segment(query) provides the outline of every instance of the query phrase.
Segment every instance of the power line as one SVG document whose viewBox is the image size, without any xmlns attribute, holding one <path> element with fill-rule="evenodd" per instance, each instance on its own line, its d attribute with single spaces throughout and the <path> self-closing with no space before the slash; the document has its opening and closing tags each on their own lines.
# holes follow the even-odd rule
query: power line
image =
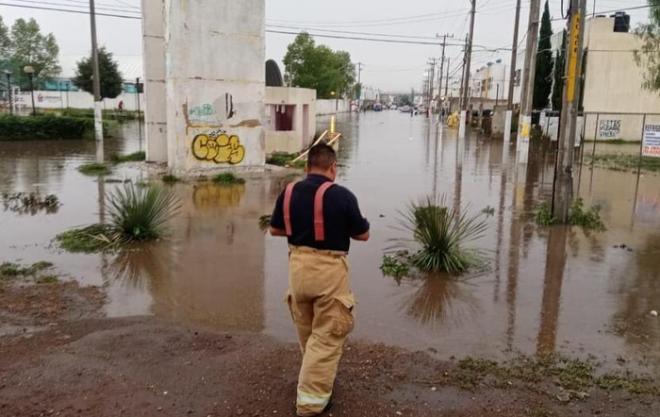
<svg viewBox="0 0 660 417">
<path fill-rule="evenodd" d="M 403 39 L 389 39 L 369 38 L 349 36 L 344 36 L 325 34 L 321 34 L 309 33 L 310 36 L 315 37 L 337 39 L 356 40 L 377 42 L 390 43 L 408 44 L 421 45 L 430 45 L 437 46 L 442 45 L 438 42 L 405 40 Z M 264 30 L 269 33 L 273 33 L 295 35 L 297 35 L 301 32 L 296 32 L 286 31 L 271 29 Z"/>
<path fill-rule="evenodd" d="M 43 6 L 54 6 L 72 8 L 76 8 L 82 11 L 87 11 L 88 13 L 87 7 L 80 4 L 75 4 L 72 2 L 67 2 L 65 3 L 59 2 L 43 1 L 27 0 L 12 0 L 16 2 L 35 4 Z M 98 10 L 104 10 L 114 12 L 118 12 L 139 13 L 139 12 L 128 10 L 124 8 L 108 7 L 103 6 L 99 6 L 95 8 Z"/>
<path fill-rule="evenodd" d="M 68 9 L 64 9 L 51 7 L 47 7 L 24 5 L 5 3 L 0 3 L 0 6 L 4 6 L 20 8 L 51 11 L 63 12 L 89 15 L 89 11 Z M 124 15 L 109 13 L 94 13 L 98 16 L 113 17 L 117 18 L 134 19 L 140 20 L 143 18 L 140 16 L 136 16 Z"/>
</svg>

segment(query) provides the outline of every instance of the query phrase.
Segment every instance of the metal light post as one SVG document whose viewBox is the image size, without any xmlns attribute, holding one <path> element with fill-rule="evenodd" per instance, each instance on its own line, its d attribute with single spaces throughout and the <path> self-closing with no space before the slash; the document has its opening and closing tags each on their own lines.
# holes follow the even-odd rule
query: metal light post
<svg viewBox="0 0 660 417">
<path fill-rule="evenodd" d="M 140 99 L 140 95 L 142 88 L 141 89 L 140 79 L 141 78 L 137 77 L 135 86 L 136 90 L 137 115 L 138 126 L 139 142 L 139 150 L 142 150 L 142 128 L 141 123 L 142 123 L 140 114 L 141 112 Z"/>
<path fill-rule="evenodd" d="M 11 77 L 11 71 L 7 70 L 4 71 L 7 81 L 7 90 L 8 106 L 10 115 L 13 115 L 13 103 L 12 98 Z"/>
<path fill-rule="evenodd" d="M 32 110 L 32 115 L 36 117 L 36 110 L 34 96 L 34 92 L 33 79 L 35 71 L 33 67 L 29 65 L 28 65 L 23 68 L 24 72 L 28 75 L 30 87 L 31 94 Z"/>
</svg>

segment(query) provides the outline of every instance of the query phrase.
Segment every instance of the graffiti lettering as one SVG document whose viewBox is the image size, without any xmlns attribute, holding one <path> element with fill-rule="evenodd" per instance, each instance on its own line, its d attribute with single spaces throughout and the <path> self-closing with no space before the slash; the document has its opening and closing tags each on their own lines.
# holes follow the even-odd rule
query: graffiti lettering
<svg viewBox="0 0 660 417">
<path fill-rule="evenodd" d="M 599 138 L 615 138 L 619 136 L 620 132 L 621 124 L 621 120 L 600 120 L 599 125 Z"/>
<path fill-rule="evenodd" d="M 235 135 L 228 136 L 227 134 L 223 133 L 218 135 L 200 134 L 195 137 L 192 142 L 192 149 L 193 155 L 197 160 L 219 163 L 228 163 L 233 165 L 242 162 L 245 156 L 245 147 L 241 145 L 239 137 Z"/>
<path fill-rule="evenodd" d="M 190 118 L 194 120 L 199 119 L 205 119 L 210 117 L 214 115 L 216 111 L 213 105 L 209 104 L 203 104 L 203 105 L 189 108 L 189 114 Z"/>
</svg>

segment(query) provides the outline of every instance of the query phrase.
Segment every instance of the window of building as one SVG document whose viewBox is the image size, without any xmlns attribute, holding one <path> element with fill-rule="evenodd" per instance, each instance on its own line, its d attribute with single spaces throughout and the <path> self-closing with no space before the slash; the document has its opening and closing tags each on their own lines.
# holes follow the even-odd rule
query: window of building
<svg viewBox="0 0 660 417">
<path fill-rule="evenodd" d="M 271 118 L 273 125 L 274 131 L 293 131 L 294 123 L 295 105 L 272 105 L 271 108 Z"/>
</svg>

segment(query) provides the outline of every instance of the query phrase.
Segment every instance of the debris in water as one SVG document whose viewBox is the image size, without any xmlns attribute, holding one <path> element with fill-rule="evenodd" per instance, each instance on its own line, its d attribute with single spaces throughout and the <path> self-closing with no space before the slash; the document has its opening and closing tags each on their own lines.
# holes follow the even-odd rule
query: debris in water
<svg viewBox="0 0 660 417">
<path fill-rule="evenodd" d="M 653 310 L 650 312 L 651 316 L 656 317 L 658 317 L 658 312 L 657 310 Z"/>
</svg>

